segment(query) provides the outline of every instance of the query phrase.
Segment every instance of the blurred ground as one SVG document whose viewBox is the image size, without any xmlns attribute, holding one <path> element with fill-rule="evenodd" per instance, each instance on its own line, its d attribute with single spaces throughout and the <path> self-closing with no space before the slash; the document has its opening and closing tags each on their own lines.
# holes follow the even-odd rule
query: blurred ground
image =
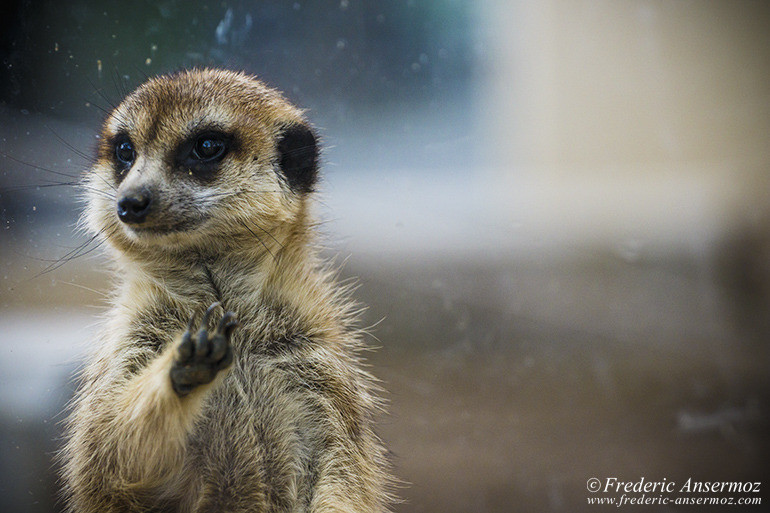
<svg viewBox="0 0 770 513">
<path fill-rule="evenodd" d="M 637 268 L 611 260 L 591 265 L 557 264 L 438 265 L 416 270 L 393 266 L 366 272 L 361 294 L 388 316 L 377 331 L 384 348 L 373 357 L 374 367 L 391 392 L 392 413 L 381 428 L 394 449 L 401 477 L 414 484 L 403 492 L 409 501 L 401 511 L 588 511 L 586 485 L 588 477 L 685 481 L 689 477 L 706 480 L 765 480 L 769 471 L 767 345 L 745 344 L 726 334 L 722 325 L 703 309 L 698 283 L 667 267 Z M 557 312 L 566 307 L 584 322 L 576 322 Z M 396 291 L 387 283 L 402 283 Z"/>
<path fill-rule="evenodd" d="M 370 306 L 365 321 L 375 325 L 372 344 L 380 347 L 368 357 L 374 373 L 384 381 L 391 412 L 380 419 L 380 432 L 392 450 L 396 472 L 403 481 L 401 512 L 587 511 L 585 484 L 589 477 L 685 481 L 689 477 L 705 480 L 767 480 L 769 448 L 767 345 L 740 340 L 715 302 L 704 301 L 702 278 L 697 269 L 678 263 L 628 263 L 616 257 L 576 256 L 568 261 L 519 261 L 502 258 L 484 262 L 437 261 L 418 264 L 352 256 L 343 274 L 360 278 L 359 298 Z M 51 511 L 50 455 L 62 405 L 71 392 L 69 381 L 100 312 L 101 292 L 108 287 L 105 275 L 87 271 L 103 262 L 82 259 L 41 278 L 8 278 L 20 294 L 10 297 L 6 287 L 0 327 L 6 341 L 2 346 L 2 493 L 18 511 Z M 656 506 L 649 511 L 670 511 Z"/>
</svg>

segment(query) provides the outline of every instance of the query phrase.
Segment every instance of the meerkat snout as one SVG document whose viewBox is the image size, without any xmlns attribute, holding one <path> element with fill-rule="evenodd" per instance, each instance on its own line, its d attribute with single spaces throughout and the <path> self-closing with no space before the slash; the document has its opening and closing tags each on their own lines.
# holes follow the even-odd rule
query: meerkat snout
<svg viewBox="0 0 770 513">
<path fill-rule="evenodd" d="M 125 223 L 130 224 L 140 224 L 145 221 L 152 205 L 152 194 L 148 189 L 144 188 L 128 190 L 118 199 L 117 206 L 117 213 L 120 220 Z"/>
</svg>

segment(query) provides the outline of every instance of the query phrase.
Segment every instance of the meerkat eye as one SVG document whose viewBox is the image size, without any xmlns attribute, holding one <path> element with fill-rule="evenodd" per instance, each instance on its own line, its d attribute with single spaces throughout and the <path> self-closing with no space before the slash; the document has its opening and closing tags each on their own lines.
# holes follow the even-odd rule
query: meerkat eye
<svg viewBox="0 0 770 513">
<path fill-rule="evenodd" d="M 189 174 L 203 180 L 209 180 L 214 178 L 219 167 L 219 163 L 232 151 L 237 150 L 237 141 L 233 135 L 216 130 L 206 130 L 193 135 L 181 143 L 174 153 L 176 166 L 185 174 Z"/>
<path fill-rule="evenodd" d="M 196 160 L 203 162 L 212 162 L 220 159 L 224 156 L 227 146 L 225 139 L 221 136 L 213 134 L 208 134 L 199 137 L 196 141 L 192 151 L 191 157 Z"/>
<path fill-rule="evenodd" d="M 125 139 L 121 139 L 116 143 L 115 148 L 115 154 L 118 162 L 125 166 L 130 166 L 135 159 L 135 150 L 130 140 Z"/>
</svg>

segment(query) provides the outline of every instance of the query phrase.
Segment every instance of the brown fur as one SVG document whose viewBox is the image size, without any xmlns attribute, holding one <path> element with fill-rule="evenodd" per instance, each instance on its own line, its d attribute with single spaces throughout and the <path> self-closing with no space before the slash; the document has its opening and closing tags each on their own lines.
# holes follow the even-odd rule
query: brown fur
<svg viewBox="0 0 770 513">
<path fill-rule="evenodd" d="M 276 92 L 250 76 L 219 70 L 193 70 L 150 80 L 126 98 L 105 121 L 97 162 L 84 179 L 88 197 L 87 224 L 113 247 L 120 283 L 96 352 L 84 370 L 67 427 L 66 443 L 61 453 L 65 498 L 70 511 L 83 513 L 128 511 L 229 512 L 378 512 L 387 510 L 389 481 L 384 449 L 372 429 L 372 414 L 378 407 L 371 376 L 363 371 L 356 355 L 361 345 L 350 300 L 315 254 L 308 205 L 311 194 L 293 190 L 278 170 L 277 139 L 287 126 L 306 125 L 303 114 Z M 200 319 L 203 311 L 215 301 L 236 314 L 240 325 L 231 335 L 234 363 L 211 382 L 181 396 L 173 390 L 168 372 L 190 316 Z M 188 134 L 205 124 L 232 133 L 238 143 L 222 162 L 213 180 L 204 183 L 174 168 L 170 154 Z M 158 202 L 142 230 L 122 224 L 116 213 L 116 196 L 127 188 L 150 184 Z M 114 138 L 127 132 L 136 146 L 136 162 L 126 173 L 116 172 Z"/>
</svg>

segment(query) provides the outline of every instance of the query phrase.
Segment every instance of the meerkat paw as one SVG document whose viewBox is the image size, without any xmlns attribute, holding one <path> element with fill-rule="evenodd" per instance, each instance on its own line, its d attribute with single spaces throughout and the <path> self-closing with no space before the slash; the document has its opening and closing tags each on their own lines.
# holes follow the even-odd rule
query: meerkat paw
<svg viewBox="0 0 770 513">
<path fill-rule="evenodd" d="M 210 335 L 206 329 L 212 312 L 218 307 L 220 303 L 214 303 L 207 309 L 202 318 L 200 330 L 194 335 L 194 318 L 190 319 L 187 331 L 183 334 L 182 339 L 176 350 L 170 372 L 170 377 L 174 391 L 180 396 L 184 396 L 190 393 L 198 386 L 210 383 L 220 371 L 227 368 L 233 362 L 233 354 L 230 342 L 231 333 L 238 324 L 234 312 L 226 312 L 221 319 L 215 332 Z"/>
</svg>

